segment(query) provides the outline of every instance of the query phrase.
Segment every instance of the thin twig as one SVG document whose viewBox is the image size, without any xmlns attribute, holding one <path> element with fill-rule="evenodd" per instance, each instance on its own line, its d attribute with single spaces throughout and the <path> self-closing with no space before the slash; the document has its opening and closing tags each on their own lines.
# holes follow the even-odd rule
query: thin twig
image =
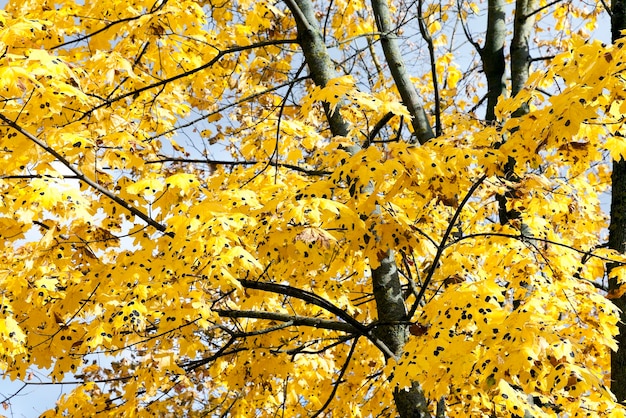
<svg viewBox="0 0 626 418">
<path fill-rule="evenodd" d="M 62 324 L 57 324 L 59 325 L 59 329 L 47 338 L 41 342 L 29 348 L 33 349 L 51 340 L 63 330 L 66 329 L 76 316 L 82 311 L 85 306 L 91 299 L 100 285 L 99 282 L 90 293 L 87 298 L 83 301 L 77 311 L 66 321 Z"/>
<path fill-rule="evenodd" d="M 266 89 L 249 95 L 226 105 L 211 112 L 203 114 L 196 118 L 189 120 L 185 123 L 174 127 L 149 138 L 147 141 L 151 141 L 167 135 L 181 129 L 189 127 L 214 115 L 218 114 L 233 107 L 259 97 L 273 92 L 282 88 L 308 79 L 308 76 L 304 76 Z"/>
<path fill-rule="evenodd" d="M 221 165 L 232 165 L 230 166 L 245 165 L 268 164 L 271 166 L 287 168 L 305 174 L 313 176 L 318 176 L 331 175 L 332 171 L 318 170 L 310 170 L 293 164 L 270 162 L 269 163 L 252 160 L 244 161 L 215 160 L 207 159 L 191 159 L 172 157 L 164 157 L 157 160 L 146 161 L 145 164 L 152 164 L 170 162 L 174 162 L 196 164 Z"/>
<path fill-rule="evenodd" d="M 616 260 L 593 253 L 594 249 L 588 250 L 587 251 L 573 247 L 573 246 L 548 239 L 531 236 L 502 233 L 492 232 L 487 232 L 485 233 L 477 233 L 465 235 L 447 245 L 446 248 L 466 239 L 472 239 L 480 237 L 501 237 L 514 239 L 524 241 L 535 241 L 542 242 L 565 248 L 583 255 L 599 259 L 606 262 L 619 264 L 625 266 L 626 262 Z"/>
<path fill-rule="evenodd" d="M 551 2 L 531 12 L 530 12 L 524 16 L 523 15 L 523 19 L 527 19 L 538 13 L 564 0 L 555 0 Z"/>
<path fill-rule="evenodd" d="M 366 142 L 363 146 L 365 148 L 369 147 L 370 144 L 374 142 L 374 139 L 386 124 L 392 119 L 394 115 L 392 112 L 388 112 L 377 122 L 368 135 Z"/>
<path fill-rule="evenodd" d="M 530 63 L 538 61 L 550 60 L 555 58 L 556 55 L 547 55 L 549 56 L 533 57 L 529 58 L 529 60 L 528 60 Z"/>
<path fill-rule="evenodd" d="M 340 372 L 339 375 L 333 385 L 333 388 L 328 398 L 324 404 L 316 413 L 311 416 L 311 418 L 316 418 L 327 408 L 334 398 L 338 388 L 347 370 L 352 357 L 355 351 L 358 341 L 358 337 L 353 341 L 352 345 Z"/>
<path fill-rule="evenodd" d="M 462 5 L 462 0 L 457 0 L 457 5 L 459 16 L 460 23 L 466 38 L 470 44 L 472 44 L 478 53 L 480 54 L 482 50 L 482 48 L 472 37 L 461 15 Z"/>
<path fill-rule="evenodd" d="M 609 16 L 610 17 L 614 16 L 613 15 L 613 13 L 610 7 L 606 2 L 605 0 L 600 0 L 601 3 L 605 9 Z"/>
<path fill-rule="evenodd" d="M 253 181 L 264 172 L 273 162 L 275 167 L 278 167 L 279 153 L 279 146 L 281 131 L 281 124 L 285 106 L 290 95 L 296 83 L 290 83 L 281 103 L 278 116 L 274 149 L 265 166 L 257 173 L 244 183 L 241 186 L 242 188 Z M 297 78 L 306 66 L 306 62 L 304 60 L 294 76 Z M 275 170 L 274 181 L 277 182 L 278 170 Z"/>
<path fill-rule="evenodd" d="M 67 159 L 54 149 L 29 132 L 22 128 L 19 124 L 0 113 L 0 120 L 23 135 L 43 149 L 54 157 L 66 167 L 80 180 L 104 195 L 128 211 L 159 231 L 173 237 L 173 232 L 165 233 L 166 226 L 156 221 L 146 214 L 112 192 L 94 181 L 88 177 L 79 169 L 73 166 Z"/>
<path fill-rule="evenodd" d="M 428 47 L 431 67 L 431 74 L 434 92 L 435 134 L 438 137 L 442 135 L 441 110 L 440 96 L 438 82 L 438 76 L 436 68 L 436 63 L 433 40 L 429 33 L 424 19 L 422 10 L 423 4 L 423 0 L 418 0 L 418 6 L 417 4 L 418 15 L 419 30 Z"/>
<path fill-rule="evenodd" d="M 71 44 L 80 42 L 94 36 L 99 34 L 111 28 L 116 25 L 129 22 L 140 19 L 147 15 L 141 14 L 142 15 L 132 16 L 127 18 L 123 18 L 109 23 L 99 29 L 92 32 L 71 40 L 62 43 L 54 46 L 49 49 L 51 50 L 58 49 Z M 165 5 L 168 1 L 164 1 L 160 6 L 149 14 L 153 13 Z"/>
<path fill-rule="evenodd" d="M 24 389 L 29 386 L 47 386 L 70 385 L 82 385 L 86 382 L 85 381 L 70 381 L 48 382 L 22 382 L 23 386 L 15 392 L 9 396 L 5 397 L 4 399 L 0 400 L 0 404 L 7 402 L 11 399 L 16 396 Z M 116 381 L 125 381 L 131 379 L 136 378 L 136 376 L 133 375 L 129 376 L 123 376 L 106 379 L 90 380 L 90 382 L 97 383 L 108 383 Z"/>
<path fill-rule="evenodd" d="M 409 313 L 408 318 L 412 318 L 431 281 L 444 250 L 447 248 L 446 243 L 451 233 L 462 210 L 473 194 L 484 181 L 487 177 L 486 173 L 476 181 L 468 191 L 464 198 L 460 203 L 448 225 L 446 230 L 443 235 L 432 263 L 427 275 L 425 278 L 419 293 Z"/>
<path fill-rule="evenodd" d="M 188 77 L 194 74 L 210 67 L 220 61 L 224 56 L 235 53 L 268 46 L 297 43 L 297 39 L 277 39 L 273 40 L 262 41 L 254 44 L 247 45 L 235 46 L 223 50 L 219 50 L 216 56 L 204 64 L 192 69 L 175 75 L 152 84 L 147 85 L 138 89 L 122 94 L 111 99 L 102 100 L 103 102 L 87 111 L 84 114 L 80 119 L 84 119 L 95 111 L 103 107 L 110 106 L 111 104 L 131 96 L 135 96 L 146 91 L 169 84 L 172 82 L 182 78 Z"/>
</svg>

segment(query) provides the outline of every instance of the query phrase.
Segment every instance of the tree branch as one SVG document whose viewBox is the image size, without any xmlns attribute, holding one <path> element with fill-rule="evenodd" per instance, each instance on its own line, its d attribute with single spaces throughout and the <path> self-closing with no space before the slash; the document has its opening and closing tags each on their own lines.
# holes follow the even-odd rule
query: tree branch
<svg viewBox="0 0 626 418">
<path fill-rule="evenodd" d="M 377 122 L 368 135 L 367 139 L 363 147 L 366 148 L 372 143 L 374 142 L 374 139 L 386 124 L 393 118 L 394 114 L 390 112 L 388 112 Z"/>
<path fill-rule="evenodd" d="M 305 76 L 280 84 L 252 94 L 228 104 L 226 104 L 214 111 L 203 114 L 199 117 L 190 120 L 186 119 L 186 123 L 177 126 L 168 130 L 155 135 L 150 138 L 150 140 L 154 140 L 183 128 L 189 127 L 212 116 L 222 112 L 228 109 L 251 100 L 280 89 L 310 78 Z"/>
<path fill-rule="evenodd" d="M 345 311 L 326 300 L 313 293 L 287 285 L 244 279 L 239 279 L 239 281 L 244 288 L 266 291 L 296 298 L 320 307 L 342 319 L 362 335 L 366 336 L 369 340 L 387 356 L 395 356 L 386 345 L 376 337 L 372 335 L 368 327 L 362 324 L 351 316 Z"/>
<path fill-rule="evenodd" d="M 352 357 L 355 351 L 358 341 L 358 337 L 354 339 L 354 340 L 350 348 L 349 352 L 337 378 L 333 385 L 333 388 L 328 398 L 324 404 L 316 413 L 311 416 L 311 418 L 315 418 L 321 415 L 323 412 L 333 400 L 337 391 L 339 384 L 341 383 L 350 363 Z"/>
<path fill-rule="evenodd" d="M 217 352 L 212 355 L 208 357 L 196 360 L 193 360 L 183 364 L 179 364 L 179 368 L 180 367 L 187 372 L 189 372 L 195 369 L 211 362 L 217 359 L 222 356 L 235 354 L 242 351 L 244 351 L 248 348 L 237 347 L 232 350 L 226 351 L 236 340 L 237 338 L 233 337 L 226 342 Z"/>
<path fill-rule="evenodd" d="M 383 51 L 391 73 L 403 103 L 407 108 L 412 117 L 411 121 L 415 136 L 421 145 L 435 136 L 422 105 L 417 91 L 407 72 L 402 55 L 397 44 L 395 35 L 392 34 L 391 16 L 387 0 L 372 0 L 372 6 L 378 30 L 381 32 L 381 42 Z"/>
<path fill-rule="evenodd" d="M 555 55 L 550 55 L 546 56 L 536 57 L 531 57 L 529 58 L 529 62 L 535 62 L 539 61 L 550 60 L 555 58 Z"/>
<path fill-rule="evenodd" d="M 599 255 L 593 253 L 594 249 L 588 250 L 583 250 L 564 243 L 562 243 L 548 239 L 520 234 L 519 235 L 493 232 L 488 232 L 484 233 L 479 233 L 467 234 L 445 246 L 447 248 L 467 239 L 473 239 L 481 237 L 501 237 L 524 241 L 535 241 L 553 245 L 567 249 L 583 255 L 583 256 L 588 257 L 596 258 L 608 263 L 613 263 L 616 265 L 626 265 L 626 262 L 624 262 Z"/>
<path fill-rule="evenodd" d="M 550 2 L 543 6 L 524 15 L 523 16 L 524 19 L 527 19 L 554 5 L 563 1 L 564 0 L 552 0 L 554 1 Z"/>
<path fill-rule="evenodd" d="M 457 4 L 458 12 L 460 23 L 467 41 L 474 47 L 476 51 L 480 54 L 480 53 L 482 49 L 480 45 L 473 39 L 466 24 L 461 15 L 462 5 L 462 0 L 457 0 Z"/>
<path fill-rule="evenodd" d="M 418 0 L 418 17 L 419 29 L 423 39 L 426 41 L 428 47 L 431 67 L 431 77 L 433 82 L 435 114 L 435 135 L 438 137 L 442 135 L 441 112 L 441 107 L 437 73 L 434 47 L 431 35 L 429 33 L 423 15 L 422 6 L 423 8 L 423 0 Z"/>
<path fill-rule="evenodd" d="M 176 80 L 187 77 L 210 67 L 219 61 L 224 56 L 235 53 L 267 46 L 287 44 L 297 43 L 296 39 L 280 39 L 278 40 L 271 40 L 263 41 L 253 44 L 240 46 L 236 46 L 223 50 L 218 50 L 218 54 L 206 63 L 198 67 L 159 81 L 155 83 L 147 85 L 138 89 L 122 94 L 111 99 L 103 99 L 102 103 L 85 112 L 79 120 L 83 119 L 97 110 L 103 107 L 109 106 L 114 103 L 128 97 L 137 95 L 146 91 L 159 87 L 164 86 Z"/>
<path fill-rule="evenodd" d="M 103 27 L 88 34 L 81 36 L 77 38 L 57 45 L 50 48 L 50 50 L 58 49 L 73 43 L 77 43 L 94 36 L 107 30 L 118 24 L 132 21 L 137 20 L 141 18 L 146 15 L 143 14 L 142 15 L 127 17 L 129 18 L 124 18 L 111 22 L 110 22 Z M 147 16 L 148 15 L 152 14 L 161 9 L 166 5 L 168 0 L 163 0 L 159 5 L 148 12 Z"/>
<path fill-rule="evenodd" d="M 610 18 L 611 16 L 611 19 L 613 14 L 611 8 L 609 6 L 606 2 L 605 0 L 600 0 L 600 2 L 603 6 Z"/>
<path fill-rule="evenodd" d="M 221 165 L 229 165 L 233 166 L 240 165 L 246 165 L 267 164 L 271 166 L 287 168 L 305 174 L 313 176 L 323 176 L 332 174 L 332 171 L 318 170 L 310 170 L 296 165 L 285 163 L 277 163 L 273 161 L 268 162 L 250 161 L 233 161 L 223 160 L 201 159 L 192 159 L 172 157 L 164 157 L 157 160 L 146 161 L 145 164 L 152 164 L 170 162 L 191 163 L 198 164 Z"/>
<path fill-rule="evenodd" d="M 298 35 L 298 40 L 305 58 L 309 71 L 311 77 L 317 86 L 325 87 L 330 80 L 337 77 L 336 71 L 324 42 L 323 35 L 319 27 L 312 4 L 309 0 L 284 0 L 287 6 L 293 15 L 296 22 Z M 329 123 L 332 134 L 337 136 L 347 136 L 349 132 L 349 125 L 341 115 L 339 110 L 341 106 L 339 105 L 332 111 L 328 103 L 324 102 L 323 104 L 326 116 Z"/>
<path fill-rule="evenodd" d="M 270 312 L 256 311 L 245 311 L 221 309 L 213 309 L 213 311 L 222 317 L 233 318 L 245 318 L 271 320 L 290 323 L 293 326 L 307 326 L 316 328 L 340 331 L 348 333 L 358 333 L 358 330 L 348 323 L 320 318 L 309 317 Z"/>
<path fill-rule="evenodd" d="M 462 210 L 478 187 L 482 184 L 487 177 L 487 175 L 483 175 L 474 183 L 460 203 L 448 225 L 447 229 L 443 235 L 432 263 L 427 275 L 425 278 L 419 293 L 410 311 L 409 318 L 411 318 L 424 295 L 431 281 L 444 250 L 447 248 L 446 243 L 451 233 Z"/>
<path fill-rule="evenodd" d="M 159 231 L 164 233 L 169 236 L 173 237 L 173 233 L 165 233 L 166 226 L 156 221 L 145 213 L 130 204 L 126 201 L 88 177 L 80 170 L 74 167 L 68 160 L 55 150 L 23 128 L 18 124 L 0 113 L 0 120 L 26 137 L 50 154 L 60 162 L 73 173 L 81 181 L 98 191 L 128 211 Z"/>
</svg>

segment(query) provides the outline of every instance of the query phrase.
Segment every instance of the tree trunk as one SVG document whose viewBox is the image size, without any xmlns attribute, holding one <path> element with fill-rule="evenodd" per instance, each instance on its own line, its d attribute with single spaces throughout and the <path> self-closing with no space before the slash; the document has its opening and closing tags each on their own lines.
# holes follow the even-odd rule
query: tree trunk
<svg viewBox="0 0 626 418">
<path fill-rule="evenodd" d="M 373 293 L 376 301 L 378 318 L 383 324 L 374 330 L 377 336 L 392 352 L 397 358 L 401 355 L 407 336 L 406 325 L 397 325 L 392 323 L 406 320 L 407 313 L 393 251 L 388 251 L 378 268 L 372 270 Z M 298 36 L 311 76 L 316 85 L 325 86 L 331 78 L 336 77 L 336 72 L 324 43 L 322 34 L 315 16 L 313 6 L 310 0 L 286 0 L 286 4 L 294 16 L 297 24 Z M 409 390 L 394 390 L 394 398 L 398 415 L 402 418 L 424 418 L 429 417 L 427 400 L 418 384 L 414 383 Z M 411 83 L 414 93 L 410 96 L 413 104 L 411 109 L 418 111 L 418 117 L 414 117 L 413 126 L 419 126 L 415 131 L 419 141 L 425 141 L 433 136 L 432 131 L 417 97 L 417 93 Z M 347 123 L 337 110 L 333 113 L 325 106 L 327 118 L 333 135 L 346 136 L 349 132 Z M 403 83 L 408 79 L 401 60 L 389 64 L 389 66 L 396 69 L 396 73 Z M 354 148 L 348 151 L 355 152 L 360 146 L 356 143 Z M 407 91 L 407 87 L 399 88 L 400 91 Z M 400 58 L 399 52 L 393 57 Z M 398 65 L 402 68 L 398 73 Z"/>
<path fill-rule="evenodd" d="M 517 95 L 524 87 L 528 79 L 530 62 L 529 41 L 532 24 L 530 17 L 534 0 L 516 0 L 516 5 L 514 21 L 514 31 L 510 49 L 511 53 L 511 59 L 510 63 L 512 82 L 511 96 Z M 503 25 L 503 4 L 498 1 L 489 3 L 488 35 L 487 41 L 481 53 L 482 60 L 488 80 L 491 78 L 490 86 L 494 86 L 501 95 L 504 90 L 498 86 L 498 80 L 504 84 L 504 66 L 500 64 L 500 60 L 505 61 L 502 53 L 504 46 L 504 36 L 499 30 L 499 25 Z M 499 193 L 496 197 L 498 204 L 498 212 L 500 223 L 505 226 L 513 217 L 519 216 L 519 213 L 512 213 L 507 210 L 507 197 Z M 516 161 L 510 157 L 505 166 L 505 178 L 510 181 L 515 181 L 514 171 Z M 495 108 L 498 98 L 488 95 L 487 120 L 495 120 Z M 512 115 L 516 117 L 528 113 L 528 104 L 524 104 Z M 497 58 L 492 62 L 486 61 L 488 47 L 496 54 Z M 490 32 L 491 25 L 495 26 Z M 491 87 L 488 94 L 492 94 Z M 491 72 L 487 74 L 488 67 Z"/>
<path fill-rule="evenodd" d="M 372 7 L 378 29 L 381 33 L 381 44 L 385 58 L 403 103 L 409 111 L 412 117 L 412 125 L 415 137 L 420 144 L 424 144 L 435 136 L 423 107 L 417 91 L 408 74 L 395 36 L 390 12 L 387 0 L 372 0 Z M 373 292 L 377 303 L 378 320 L 384 323 L 389 322 L 405 321 L 408 319 L 393 251 L 389 250 L 380 262 L 380 266 L 372 271 Z M 431 417 L 428 408 L 428 402 L 418 382 L 413 382 L 411 388 L 394 390 L 394 399 L 399 418 L 420 418 Z M 407 330 L 405 325 L 386 325 L 376 330 L 378 336 L 391 350 L 397 357 L 401 355 L 407 338 Z"/>
<path fill-rule="evenodd" d="M 622 253 L 626 252 L 626 161 L 613 161 L 612 182 L 612 197 L 610 213 L 609 240 L 609 247 Z M 618 401 L 623 403 L 626 399 L 626 296 L 612 300 L 620 310 L 619 335 L 617 336 L 618 350 L 612 353 L 611 360 L 611 389 Z M 614 43 L 621 36 L 620 31 L 626 29 L 626 0 L 612 0 L 612 39 Z M 618 285 L 616 280 L 609 280 L 609 291 L 617 290 Z"/>
<path fill-rule="evenodd" d="M 535 2 L 532 0 L 516 0 L 516 5 L 514 21 L 514 33 L 510 48 L 511 58 L 511 77 L 512 81 L 511 94 L 513 96 L 517 95 L 524 87 L 527 81 L 529 74 L 530 61 L 529 40 L 532 27 L 532 22 L 530 15 Z M 523 104 L 514 115 L 518 116 L 528 113 L 528 104 Z"/>
<path fill-rule="evenodd" d="M 377 305 L 378 320 L 383 323 L 390 323 L 407 320 L 407 312 L 403 297 L 401 285 L 395 261 L 394 252 L 390 250 L 382 261 L 380 266 L 372 271 L 373 292 Z M 430 417 L 428 409 L 428 402 L 418 382 L 414 382 L 408 390 L 396 388 L 394 392 L 394 398 L 399 418 L 421 418 Z M 398 359 L 401 355 L 408 336 L 406 325 L 394 325 L 390 324 L 378 327 L 375 331 L 377 337 L 387 345 Z"/>
<path fill-rule="evenodd" d="M 612 184 L 612 197 L 610 213 L 611 220 L 609 228 L 609 247 L 622 253 L 626 252 L 626 161 L 622 160 L 618 161 L 613 161 Z M 622 296 L 613 300 L 613 302 L 620 310 L 619 335 L 617 336 L 618 350 L 611 353 L 611 389 L 620 403 L 626 401 L 626 296 Z M 609 291 L 615 291 L 619 286 L 616 279 L 609 279 Z"/>
<path fill-rule="evenodd" d="M 402 99 L 403 103 L 407 108 L 412 117 L 412 123 L 414 134 L 418 141 L 422 144 L 435 136 L 422 105 L 417 91 L 408 74 L 399 48 L 396 39 L 387 0 L 372 0 L 372 7 L 378 29 L 381 33 L 381 42 L 383 51 L 393 79 Z"/>
<path fill-rule="evenodd" d="M 505 63 L 504 46 L 506 34 L 505 17 L 505 4 L 504 0 L 488 0 L 488 13 L 486 38 L 484 47 L 479 50 L 488 85 L 487 100 L 487 109 L 485 119 L 490 122 L 495 121 L 495 109 L 498 100 L 505 90 Z"/>
<path fill-rule="evenodd" d="M 488 0 L 488 11 L 487 26 L 485 44 L 479 51 L 488 86 L 487 99 L 487 106 L 485 118 L 488 122 L 494 122 L 496 118 L 495 113 L 495 108 L 499 98 L 505 91 L 505 62 L 504 47 L 506 34 L 504 0 Z M 507 197 L 503 194 L 499 194 L 495 197 L 498 203 L 498 216 L 501 224 L 504 225 L 508 223 L 510 217 L 507 208 Z M 512 172 L 515 162 L 510 160 L 505 167 L 506 172 Z M 501 143 L 495 145 L 499 147 Z"/>
</svg>

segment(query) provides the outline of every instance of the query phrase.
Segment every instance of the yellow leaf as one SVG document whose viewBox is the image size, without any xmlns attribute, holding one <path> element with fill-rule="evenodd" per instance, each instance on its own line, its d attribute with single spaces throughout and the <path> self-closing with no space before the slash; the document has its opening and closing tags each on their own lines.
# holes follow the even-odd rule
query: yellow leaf
<svg viewBox="0 0 626 418">
<path fill-rule="evenodd" d="M 605 141 L 605 147 L 609 152 L 613 160 L 618 161 L 622 159 L 622 158 L 626 159 L 626 139 L 622 136 L 613 135 L 607 137 Z"/>
<path fill-rule="evenodd" d="M 151 178 L 147 179 L 143 179 L 131 184 L 131 185 L 126 188 L 126 192 L 133 194 L 153 195 L 160 191 L 164 190 L 164 183 L 158 179 Z"/>
<path fill-rule="evenodd" d="M 354 79 L 349 75 L 338 77 L 329 81 L 325 87 L 321 88 L 316 88 L 312 95 L 314 100 L 327 102 L 330 106 L 332 112 L 336 107 L 346 94 L 350 93 L 354 88 Z"/>
<path fill-rule="evenodd" d="M 178 173 L 173 175 L 166 178 L 165 181 L 167 186 L 170 187 L 172 186 L 177 187 L 181 190 L 182 193 L 186 193 L 193 187 L 197 186 L 199 183 L 195 175 L 186 173 Z"/>
</svg>

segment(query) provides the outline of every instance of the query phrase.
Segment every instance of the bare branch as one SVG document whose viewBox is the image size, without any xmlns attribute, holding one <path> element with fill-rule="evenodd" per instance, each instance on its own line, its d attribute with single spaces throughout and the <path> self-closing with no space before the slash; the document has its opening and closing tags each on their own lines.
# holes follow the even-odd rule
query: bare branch
<svg viewBox="0 0 626 418">
<path fill-rule="evenodd" d="M 433 42 L 425 22 L 422 9 L 423 7 L 423 0 L 418 0 L 418 19 L 420 32 L 428 47 L 431 67 L 431 74 L 434 92 L 435 120 L 435 135 L 438 137 L 442 135 L 441 112 L 441 107 L 438 80 L 438 75 L 436 69 L 436 62 Z"/>
<path fill-rule="evenodd" d="M 196 164 L 221 165 L 228 165 L 232 166 L 243 165 L 267 164 L 276 167 L 281 167 L 289 169 L 313 176 L 323 176 L 332 174 L 332 171 L 318 170 L 311 170 L 296 165 L 285 163 L 277 163 L 273 161 L 268 162 L 250 161 L 233 161 L 223 160 L 201 159 L 192 159 L 172 157 L 164 157 L 156 160 L 145 161 L 146 164 L 152 164 L 170 162 L 174 162 Z"/>
<path fill-rule="evenodd" d="M 524 19 L 528 19 L 534 15 L 539 13 L 548 8 L 563 1 L 564 0 L 552 0 L 554 1 L 548 3 L 541 7 L 535 10 L 530 12 L 523 16 Z"/>
<path fill-rule="evenodd" d="M 411 318 L 424 295 L 431 281 L 444 250 L 447 248 L 446 243 L 453 229 L 462 210 L 473 194 L 484 181 L 487 177 L 487 175 L 482 175 L 472 186 L 468 191 L 464 198 L 460 203 L 448 225 L 447 229 L 443 235 L 432 263 L 427 275 L 423 283 L 419 293 L 411 309 L 408 317 Z"/>
<path fill-rule="evenodd" d="M 337 378 L 333 385 L 333 388 L 328 398 L 324 404 L 316 413 L 312 415 L 312 418 L 315 418 L 325 411 L 334 398 L 338 388 L 339 384 L 341 383 L 350 363 L 352 357 L 355 351 L 358 341 L 358 336 L 353 342 L 350 348 L 349 352 Z"/>
<path fill-rule="evenodd" d="M 198 67 L 159 81 L 120 95 L 110 99 L 103 99 L 103 102 L 84 113 L 80 119 L 83 119 L 97 110 L 110 105 L 125 98 L 137 95 L 146 91 L 159 87 L 164 86 L 176 80 L 187 77 L 210 67 L 215 64 L 225 56 L 231 54 L 248 50 L 259 48 L 266 46 L 297 43 L 296 39 L 280 39 L 278 40 L 272 40 L 262 41 L 254 44 L 239 46 L 234 46 L 224 50 L 218 50 L 218 54 L 206 63 Z"/>
<path fill-rule="evenodd" d="M 477 52 L 480 54 L 480 53 L 482 49 L 480 45 L 473 39 L 466 24 L 461 15 L 462 5 L 462 0 L 457 0 L 457 4 L 459 19 L 462 28 L 466 38 L 468 42 L 473 45 Z"/>
<path fill-rule="evenodd" d="M 278 313 L 258 311 L 244 311 L 220 309 L 213 309 L 213 311 L 222 317 L 235 318 L 249 318 L 271 320 L 276 321 L 287 322 L 294 326 L 307 326 L 317 328 L 340 331 L 351 333 L 357 333 L 358 331 L 351 325 L 344 322 L 336 321 L 325 319 Z"/>
<path fill-rule="evenodd" d="M 165 233 L 166 235 L 173 236 L 172 232 L 166 234 L 166 225 L 161 224 L 153 219 L 145 213 L 130 204 L 126 201 L 88 177 L 80 170 L 72 165 L 68 160 L 55 150 L 16 123 L 0 113 L 0 119 L 6 124 L 20 133 L 43 149 L 54 157 L 73 173 L 78 179 L 104 195 L 128 211 L 159 231 Z"/>
<path fill-rule="evenodd" d="M 369 340 L 387 356 L 391 357 L 395 357 L 388 347 L 380 340 L 371 334 L 369 328 L 355 319 L 345 311 L 326 300 L 313 293 L 287 285 L 244 279 L 239 279 L 239 281 L 244 288 L 261 290 L 293 297 L 318 306 L 337 316 L 351 326 L 362 335 L 366 336 Z"/>
</svg>

